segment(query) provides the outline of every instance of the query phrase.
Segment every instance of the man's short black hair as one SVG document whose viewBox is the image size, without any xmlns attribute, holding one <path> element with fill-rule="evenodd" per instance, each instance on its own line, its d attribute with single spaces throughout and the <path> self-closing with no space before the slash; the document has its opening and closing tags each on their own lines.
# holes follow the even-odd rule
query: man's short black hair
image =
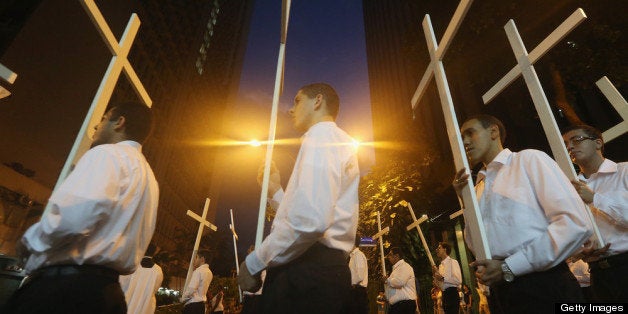
<svg viewBox="0 0 628 314">
<path fill-rule="evenodd" d="M 209 250 L 205 250 L 203 249 L 198 251 L 197 256 L 202 257 L 204 258 L 205 262 L 205 263 L 209 264 L 211 259 L 212 254 L 211 253 Z"/>
<path fill-rule="evenodd" d="M 391 247 L 389 250 L 389 254 L 398 255 L 401 259 L 403 256 L 403 255 L 402 251 L 400 247 Z"/>
<path fill-rule="evenodd" d="M 152 131 L 153 118 L 151 109 L 147 106 L 138 102 L 123 102 L 112 105 L 110 109 L 111 115 L 109 120 L 113 121 L 122 116 L 125 118 L 125 133 L 127 138 L 142 144 Z"/>
<path fill-rule="evenodd" d="M 562 133 L 562 135 L 564 135 L 569 132 L 572 131 L 577 130 L 581 130 L 589 137 L 595 138 L 596 139 L 600 139 L 602 143 L 601 151 L 603 154 L 604 150 L 604 141 L 602 132 L 598 129 L 592 126 L 584 124 L 575 124 L 577 125 L 572 125 L 566 128 Z"/>
<path fill-rule="evenodd" d="M 447 255 L 450 255 L 451 251 L 451 246 L 446 242 L 439 242 L 439 246 L 440 246 L 444 249 L 445 249 Z"/>
<path fill-rule="evenodd" d="M 479 121 L 484 128 L 486 129 L 493 125 L 497 125 L 500 135 L 500 141 L 502 145 L 505 143 L 506 135 L 506 130 L 502 122 L 497 118 L 491 115 L 485 114 L 478 114 L 470 117 L 465 120 L 465 122 L 469 121 L 474 119 Z"/>
<path fill-rule="evenodd" d="M 330 85 L 326 83 L 313 83 L 304 86 L 299 89 L 302 93 L 306 95 L 310 98 L 316 97 L 316 95 L 321 94 L 326 102 L 326 108 L 328 113 L 335 119 L 337 116 L 339 109 L 339 97 L 336 92 L 334 88 Z"/>
</svg>

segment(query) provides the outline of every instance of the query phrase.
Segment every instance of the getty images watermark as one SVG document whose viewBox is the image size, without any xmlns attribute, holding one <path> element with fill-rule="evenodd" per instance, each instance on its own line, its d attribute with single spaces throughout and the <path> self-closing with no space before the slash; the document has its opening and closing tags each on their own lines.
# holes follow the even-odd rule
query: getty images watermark
<svg viewBox="0 0 628 314">
<path fill-rule="evenodd" d="M 625 303 L 555 303 L 555 313 L 616 313 L 625 313 L 628 308 Z"/>
</svg>

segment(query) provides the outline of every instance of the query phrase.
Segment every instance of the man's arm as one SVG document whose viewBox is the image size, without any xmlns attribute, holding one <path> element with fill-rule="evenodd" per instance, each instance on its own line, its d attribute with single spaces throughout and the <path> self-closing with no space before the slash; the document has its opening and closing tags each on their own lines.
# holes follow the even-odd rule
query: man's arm
<svg viewBox="0 0 628 314">
<path fill-rule="evenodd" d="M 353 260 L 354 262 L 354 266 L 356 270 L 356 277 L 358 280 L 358 282 L 362 282 L 364 280 L 368 273 L 367 272 L 367 262 L 366 258 L 364 254 L 360 252 L 360 253 L 356 254 Z"/>
<path fill-rule="evenodd" d="M 193 294 L 197 291 L 200 284 L 201 278 L 201 273 L 195 270 L 193 273 L 189 283 L 187 287 L 185 287 L 183 295 L 181 297 L 181 302 L 185 302 L 193 297 Z"/>
<path fill-rule="evenodd" d="M 617 166 L 617 171 L 614 175 L 618 177 L 612 182 L 616 185 L 609 191 L 595 192 L 582 181 L 578 181 L 572 182 L 578 193 L 586 203 L 594 205 L 592 209 L 602 215 L 608 216 L 612 222 L 624 228 L 628 228 L 628 165 L 625 163 L 619 163 Z"/>
<path fill-rule="evenodd" d="M 408 281 L 413 277 L 412 268 L 410 267 L 407 268 L 403 267 L 398 267 L 395 271 L 391 273 L 386 282 L 389 286 L 395 289 L 399 289 L 403 288 Z"/>
<path fill-rule="evenodd" d="M 553 159 L 541 152 L 529 150 L 520 152 L 526 161 L 526 171 L 532 187 L 549 223 L 547 231 L 540 236 L 522 245 L 521 249 L 505 259 L 505 262 L 516 276 L 548 269 L 562 262 L 579 249 L 592 233 L 589 219 L 585 211 L 586 207 L 567 178 Z"/>
<path fill-rule="evenodd" d="M 40 221 L 27 230 L 22 238 L 22 242 L 31 253 L 43 253 L 51 249 L 90 235 L 94 227 L 109 218 L 111 209 L 115 206 L 119 189 L 124 184 L 122 175 L 119 170 L 116 158 L 107 150 L 98 146 L 88 151 L 80 160 L 75 168 L 49 199 L 51 206 L 50 210 L 43 215 Z"/>
</svg>

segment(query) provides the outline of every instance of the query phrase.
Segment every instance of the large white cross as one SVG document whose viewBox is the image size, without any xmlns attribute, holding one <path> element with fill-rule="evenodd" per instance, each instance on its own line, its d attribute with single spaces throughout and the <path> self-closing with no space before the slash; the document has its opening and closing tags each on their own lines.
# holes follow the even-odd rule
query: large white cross
<svg viewBox="0 0 628 314">
<path fill-rule="evenodd" d="M 612 105 L 621 117 L 623 121 L 611 128 L 603 132 L 603 138 L 605 143 L 607 143 L 623 134 L 628 132 L 628 104 L 624 98 L 606 76 L 604 76 L 595 83 L 607 99 Z"/>
<path fill-rule="evenodd" d="M 484 95 L 483 99 L 485 103 L 491 100 L 521 74 L 523 76 L 541 122 L 555 159 L 562 170 L 571 181 L 578 180 L 577 176 L 568 153 L 564 144 L 563 139 L 542 86 L 534 68 L 533 63 L 537 60 L 583 21 L 586 17 L 584 11 L 579 8 L 546 38 L 529 54 L 520 36 L 513 20 L 509 20 L 504 27 L 518 64 L 503 78 Z M 591 221 L 595 234 L 601 247 L 605 246 L 590 209 L 586 208 L 587 213 Z"/>
<path fill-rule="evenodd" d="M 233 211 L 234 210 L 230 209 L 230 214 L 231 222 L 229 225 L 229 227 L 232 233 L 233 238 L 234 252 L 236 268 L 236 274 L 240 275 L 239 274 L 239 264 L 237 246 L 237 240 L 239 240 L 238 236 L 235 230 L 235 227 L 233 215 Z M 241 303 L 242 301 L 242 293 L 240 287 L 238 286 L 240 301 Z"/>
<path fill-rule="evenodd" d="M 411 204 L 408 201 L 408 205 L 407 207 L 411 215 L 413 222 L 409 225 L 406 227 L 407 231 L 409 231 L 414 228 L 417 230 L 421 240 L 423 246 L 425 251 L 426 251 L 429 261 L 432 266 L 436 266 L 431 253 L 424 236 L 420 227 L 420 223 L 424 222 L 428 219 L 427 215 L 422 215 L 420 219 L 417 220 Z"/>
<path fill-rule="evenodd" d="M 83 7 L 96 27 L 108 48 L 113 55 L 107 69 L 89 109 L 57 181 L 55 189 L 61 184 L 70 172 L 73 166 L 76 162 L 89 148 L 92 141 L 89 133 L 93 132 L 93 128 L 98 124 L 107 106 L 119 77 L 123 70 L 139 98 L 149 107 L 152 105 L 152 101 L 145 90 L 137 75 L 128 61 L 127 57 L 139 28 L 140 24 L 140 20 L 135 13 L 132 14 L 123 34 L 120 42 L 117 41 L 106 21 L 93 0 L 82 0 L 81 3 Z M 45 208 L 48 210 L 49 206 Z"/>
<path fill-rule="evenodd" d="M 427 88 L 433 75 L 435 78 L 444 115 L 451 148 L 456 169 L 466 168 L 468 173 L 470 168 L 465 153 L 449 87 L 442 60 L 451 41 L 471 5 L 471 1 L 462 0 L 458 6 L 443 36 L 440 47 L 436 40 L 429 15 L 426 15 L 423 21 L 423 28 L 426 39 L 431 61 L 423 76 L 411 102 L 413 111 L 415 109 Z M 491 255 L 478 204 L 474 190 L 473 183 L 469 181 L 462 191 L 462 195 L 465 211 L 465 219 L 470 231 L 474 234 L 473 245 L 477 259 L 490 259 Z"/>
<path fill-rule="evenodd" d="M 195 213 L 193 211 L 187 210 L 186 214 L 192 218 L 200 223 L 199 226 L 195 242 L 194 247 L 185 281 L 184 289 L 187 288 L 189 282 L 194 268 L 193 263 L 199 248 L 201 238 L 203 233 L 203 229 L 205 226 L 209 228 L 214 231 L 217 231 L 217 227 L 208 221 L 206 219 L 210 201 L 210 199 L 206 198 L 202 216 L 199 216 Z"/>
<path fill-rule="evenodd" d="M 17 74 L 5 66 L 1 64 L 0 65 L 0 77 L 10 84 L 13 84 L 17 78 Z M 12 93 L 2 86 L 0 86 L 0 99 L 1 99 L 10 95 Z"/>
<path fill-rule="evenodd" d="M 378 210 L 377 215 L 378 231 L 379 232 L 372 236 L 373 240 L 378 240 L 379 244 L 381 261 L 382 268 L 382 272 L 384 277 L 387 277 L 387 274 L 385 266 L 385 257 L 383 245 L 383 241 L 382 237 L 384 234 L 388 234 L 390 229 L 389 227 L 382 229 L 381 226 L 380 212 Z"/>
<path fill-rule="evenodd" d="M 270 170 L 272 159 L 276 129 L 279 99 L 283 91 L 283 82 L 285 66 L 285 54 L 287 34 L 291 0 L 282 0 L 282 11 L 281 30 L 280 43 L 275 84 L 272 103 L 267 149 L 265 157 L 264 172 L 263 176 L 261 194 L 259 206 L 258 220 L 255 243 L 255 247 L 259 246 L 263 239 L 266 206 L 269 180 L 270 176 Z"/>
</svg>

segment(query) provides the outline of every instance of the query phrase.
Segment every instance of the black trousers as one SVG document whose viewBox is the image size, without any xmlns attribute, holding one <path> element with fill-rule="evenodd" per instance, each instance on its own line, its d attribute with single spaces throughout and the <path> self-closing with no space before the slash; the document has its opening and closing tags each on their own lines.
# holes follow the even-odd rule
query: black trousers
<svg viewBox="0 0 628 314">
<path fill-rule="evenodd" d="M 443 291 L 442 300 L 443 309 L 446 314 L 457 314 L 459 311 L 460 298 L 456 287 L 449 287 Z"/>
<path fill-rule="evenodd" d="M 367 289 L 359 285 L 354 285 L 351 289 L 350 295 L 347 301 L 345 313 L 350 314 L 368 314 L 368 302 Z"/>
<path fill-rule="evenodd" d="M 205 302 L 200 301 L 202 302 L 195 302 L 184 305 L 183 314 L 205 314 Z"/>
<path fill-rule="evenodd" d="M 415 300 L 402 300 L 404 301 L 399 301 L 394 304 L 390 306 L 388 314 L 414 314 L 416 309 L 416 304 Z"/>
<path fill-rule="evenodd" d="M 264 284 L 262 296 L 262 312 L 266 314 L 295 314 L 342 313 L 351 288 L 351 281 L 347 255 L 344 251 L 329 248 L 317 243 L 308 249 L 303 255 L 285 265 L 268 269 Z"/>
<path fill-rule="evenodd" d="M 70 314 L 97 313 L 108 314 L 113 313 L 126 314 L 127 308 L 124 294 L 120 286 L 117 275 L 107 275 L 94 272 L 78 273 L 66 275 L 45 275 L 37 276 L 35 271 L 31 279 L 16 291 L 2 312 L 8 314 L 32 314 L 47 313 Z"/>
<path fill-rule="evenodd" d="M 585 301 L 578 283 L 576 279 L 569 269 L 566 263 L 562 263 L 546 271 L 533 273 L 515 278 L 514 282 L 508 283 L 504 282 L 491 286 L 491 292 L 489 302 L 491 305 L 491 314 L 495 314 L 502 313 L 506 314 L 549 313 L 554 313 L 554 303 L 571 303 L 575 302 L 584 303 Z"/>
<path fill-rule="evenodd" d="M 241 314 L 256 314 L 261 313 L 261 295 L 244 295 L 243 300 L 243 308 L 242 306 Z"/>
<path fill-rule="evenodd" d="M 626 283 L 626 278 L 628 278 L 628 253 L 623 253 L 618 255 L 609 257 L 596 262 L 589 263 L 591 284 L 590 288 L 592 293 L 593 302 L 608 302 L 619 303 L 628 301 L 628 287 Z"/>
</svg>

